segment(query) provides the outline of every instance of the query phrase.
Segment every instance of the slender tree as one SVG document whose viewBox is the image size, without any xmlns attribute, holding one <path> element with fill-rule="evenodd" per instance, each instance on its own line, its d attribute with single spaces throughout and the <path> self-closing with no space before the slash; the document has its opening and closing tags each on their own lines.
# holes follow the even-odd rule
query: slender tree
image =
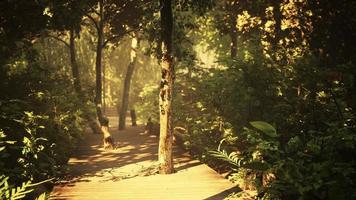
<svg viewBox="0 0 356 200">
<path fill-rule="evenodd" d="M 102 63 L 103 51 L 105 47 L 109 41 L 109 39 L 105 40 L 105 35 L 104 28 L 107 23 L 109 16 L 113 14 L 112 10 L 106 9 L 111 6 L 111 2 L 104 0 L 98 0 L 96 5 L 89 8 L 87 13 L 84 15 L 91 21 L 94 26 L 96 33 L 97 41 L 96 39 L 96 44 L 95 53 L 96 51 L 95 66 L 96 79 L 95 90 L 95 102 L 98 120 L 103 127 L 104 117 L 102 110 L 103 98 L 103 80 L 102 76 L 103 74 Z"/>
<path fill-rule="evenodd" d="M 102 58 L 104 34 L 104 4 L 103 0 L 99 0 L 98 3 L 98 11 L 93 12 L 98 15 L 98 20 L 96 20 L 89 14 L 87 14 L 87 17 L 92 20 L 97 32 L 96 56 L 95 68 L 96 74 L 96 80 L 95 97 L 95 101 L 97 113 L 97 116 L 101 125 L 102 125 L 103 119 L 104 117 L 102 111 L 102 62 Z"/>
<path fill-rule="evenodd" d="M 172 110 L 172 99 L 174 79 L 174 66 L 172 53 L 173 45 L 172 39 L 173 31 L 173 23 L 172 0 L 160 0 L 161 30 L 162 48 L 161 69 L 162 77 L 160 85 L 159 101 L 160 117 L 160 134 L 158 155 L 159 163 L 159 170 L 161 174 L 169 174 L 174 172 L 173 160 L 172 153 L 173 131 Z"/>
<path fill-rule="evenodd" d="M 76 49 L 75 40 L 76 38 L 74 29 L 70 29 L 69 32 L 69 43 L 58 35 L 48 35 L 49 37 L 61 42 L 62 43 L 69 49 L 71 72 L 72 70 L 73 84 L 74 88 L 79 98 L 83 98 L 83 94 L 81 85 L 79 69 L 79 66 L 77 62 Z M 91 129 L 92 129 L 93 133 L 98 134 L 102 133 L 101 129 L 100 128 L 96 119 L 86 110 L 85 113 L 85 117 L 88 122 Z"/>
<path fill-rule="evenodd" d="M 80 96 L 81 90 L 80 78 L 79 69 L 76 56 L 76 52 L 75 39 L 76 39 L 74 27 L 69 30 L 69 42 L 64 38 L 62 38 L 61 33 L 56 35 L 52 34 L 50 34 L 46 35 L 50 38 L 52 38 L 62 43 L 68 48 L 70 57 L 70 65 L 72 73 L 73 83 L 74 88 L 78 95 Z"/>
<path fill-rule="evenodd" d="M 72 72 L 74 87 L 78 95 L 82 94 L 81 93 L 81 88 L 79 71 L 78 64 L 76 60 L 76 56 L 75 41 L 75 32 L 74 28 L 71 28 L 70 31 L 70 40 L 69 44 L 70 52 L 70 60 Z"/>
<path fill-rule="evenodd" d="M 138 28 L 140 23 L 140 20 L 143 16 L 143 8 L 137 5 L 143 2 L 130 1 L 98 0 L 97 5 L 90 8 L 88 13 L 85 14 L 87 17 L 93 24 L 96 30 L 97 37 L 96 46 L 96 63 L 95 61 L 96 77 L 95 104 L 96 104 L 97 114 L 99 121 L 102 121 L 104 116 L 103 117 L 102 109 L 103 97 L 102 60 L 104 48 L 110 43 L 116 43 L 124 36 L 130 32 Z"/>
<path fill-rule="evenodd" d="M 64 44 L 69 49 L 71 72 L 72 70 L 73 85 L 78 97 L 84 100 L 84 94 L 82 90 L 80 78 L 79 67 L 77 60 L 76 49 L 76 40 L 78 37 L 81 30 L 81 26 L 83 22 L 83 16 L 90 11 L 88 8 L 93 7 L 96 1 L 91 1 L 91 2 L 79 0 L 77 1 L 68 1 L 67 3 L 57 0 L 50 1 L 51 13 L 52 14 L 49 26 L 51 30 L 56 30 L 58 34 L 54 34 L 54 32 L 50 32 L 46 35 Z M 87 109 L 84 112 L 89 125 L 94 133 L 98 134 L 102 133 L 97 121 L 90 113 Z M 63 33 L 69 34 L 69 38 L 63 37 Z"/>
<path fill-rule="evenodd" d="M 118 125 L 119 130 L 121 130 L 125 129 L 125 124 L 127 109 L 128 111 L 129 99 L 130 88 L 132 77 L 134 72 L 135 66 L 137 59 L 138 43 L 138 39 L 134 38 L 133 37 L 131 44 L 131 49 L 130 62 L 127 68 L 126 74 L 123 87 L 123 91 L 122 100 L 119 113 L 119 127 Z"/>
<path fill-rule="evenodd" d="M 106 0 L 98 0 L 96 5 L 92 6 L 89 5 L 88 12 L 85 14 L 88 20 L 92 22 L 96 30 L 97 37 L 96 48 L 96 60 L 95 64 L 96 74 L 95 102 L 96 106 L 97 116 L 104 134 L 104 146 L 113 146 L 112 142 L 113 140 L 108 129 L 108 119 L 104 115 L 102 111 L 103 95 L 102 62 L 103 49 L 110 43 L 116 43 L 124 36 L 130 32 L 138 29 L 141 25 L 144 14 L 145 6 L 137 6 L 149 0 L 135 1 L 128 0 L 124 1 Z"/>
<path fill-rule="evenodd" d="M 96 74 L 96 85 L 95 100 L 97 115 L 99 121 L 101 126 L 101 130 L 103 134 L 104 138 L 104 148 L 114 148 L 114 142 L 108 128 L 109 120 L 104 115 L 102 109 L 102 93 L 103 95 L 102 88 L 102 60 L 103 48 L 105 47 L 104 34 L 105 17 L 104 14 L 104 0 L 99 0 L 98 3 L 98 12 L 94 12 L 98 15 L 99 19 L 98 21 L 95 21 L 95 19 L 89 15 L 88 16 L 93 22 L 97 31 L 97 35 L 96 56 L 95 68 Z"/>
<path fill-rule="evenodd" d="M 112 4 L 112 3 L 106 0 L 98 0 L 96 5 L 90 6 L 87 10 L 89 11 L 84 14 L 93 24 L 97 35 L 96 47 L 95 52 L 96 52 L 95 69 L 96 76 L 95 93 L 95 103 L 97 115 L 101 128 L 101 132 L 104 137 L 104 148 L 114 148 L 114 141 L 109 131 L 108 126 L 109 122 L 108 118 L 104 116 L 102 108 L 103 98 L 103 80 L 102 76 L 103 74 L 102 65 L 102 61 L 103 51 L 105 47 L 112 38 L 105 39 L 105 35 L 104 28 L 107 23 L 109 16 L 116 12 L 114 10 L 108 9 Z"/>
</svg>

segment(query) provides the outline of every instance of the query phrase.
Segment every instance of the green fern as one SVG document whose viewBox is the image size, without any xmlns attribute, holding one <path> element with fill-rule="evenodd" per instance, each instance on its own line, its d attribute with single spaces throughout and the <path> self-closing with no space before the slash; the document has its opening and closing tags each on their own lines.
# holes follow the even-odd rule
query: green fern
<svg viewBox="0 0 356 200">
<path fill-rule="evenodd" d="M 215 151 L 209 151 L 209 154 L 214 157 L 229 163 L 230 164 L 234 167 L 236 171 L 236 168 L 240 168 L 242 160 L 243 159 L 240 159 L 238 154 L 236 152 L 232 152 L 229 154 L 224 150 L 219 150 Z"/>
<path fill-rule="evenodd" d="M 22 185 L 11 189 L 11 193 L 7 192 L 6 196 L 7 198 L 12 200 L 21 199 L 25 197 L 26 195 L 27 194 L 33 191 L 35 189 L 29 189 L 30 186 L 31 188 L 31 181 L 27 181 L 27 182 L 22 183 Z"/>
<path fill-rule="evenodd" d="M 21 186 L 13 187 L 11 187 L 8 183 L 8 181 L 9 177 L 1 176 L 0 189 L 0 199 L 5 200 L 15 200 L 24 198 L 27 194 L 31 193 L 34 189 L 32 189 L 33 187 L 44 183 L 52 180 L 53 179 L 46 180 L 38 183 L 32 184 L 31 181 L 23 182 Z M 43 199 L 43 195 L 45 195 L 46 194 L 42 194 L 38 199 Z"/>
<path fill-rule="evenodd" d="M 8 183 L 8 177 L 1 176 L 0 189 L 0 195 L 1 199 L 8 200 L 12 200 L 21 199 L 25 197 L 26 195 L 27 194 L 33 191 L 34 190 L 29 188 L 33 185 L 31 185 L 31 181 L 28 181 L 21 184 L 23 185 L 16 187 L 12 188 Z"/>
</svg>

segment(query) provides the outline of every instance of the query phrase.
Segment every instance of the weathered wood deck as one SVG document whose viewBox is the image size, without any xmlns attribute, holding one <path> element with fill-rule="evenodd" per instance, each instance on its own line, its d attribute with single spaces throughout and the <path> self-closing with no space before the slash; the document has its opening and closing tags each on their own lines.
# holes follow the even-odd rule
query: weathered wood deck
<svg viewBox="0 0 356 200">
<path fill-rule="evenodd" d="M 85 139 L 76 153 L 75 157 L 71 158 L 69 162 L 69 172 L 68 179 L 62 183 L 58 183 L 51 194 L 52 199 L 98 199 L 102 200 L 115 199 L 159 199 L 163 200 L 170 199 L 222 199 L 234 190 L 234 185 L 206 165 L 199 162 L 180 150 L 175 149 L 175 159 L 174 157 L 175 168 L 177 172 L 171 175 L 161 175 L 157 174 L 157 161 L 158 140 L 155 136 L 143 135 L 143 126 L 133 127 L 128 126 L 126 131 L 117 131 L 117 118 L 111 117 L 110 122 L 114 125 L 109 128 L 120 147 L 115 150 L 104 150 L 102 147 L 102 136 L 89 133 L 84 134 Z"/>
</svg>

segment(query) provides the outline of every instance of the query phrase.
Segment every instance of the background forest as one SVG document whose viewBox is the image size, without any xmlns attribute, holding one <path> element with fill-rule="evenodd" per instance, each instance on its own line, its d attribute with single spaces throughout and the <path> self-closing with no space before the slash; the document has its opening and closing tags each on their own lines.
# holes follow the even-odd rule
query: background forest
<svg viewBox="0 0 356 200">
<path fill-rule="evenodd" d="M 182 139 L 181 143 L 193 155 L 221 172 L 229 172 L 228 177 L 243 189 L 257 190 L 256 198 L 267 199 L 356 199 L 356 118 L 356 54 L 356 2 L 349 0 L 257 0 L 174 0 L 173 5 L 173 58 L 175 69 L 175 81 L 173 95 L 173 120 L 175 135 Z M 10 199 L 16 197 L 33 199 L 50 187 L 52 178 L 59 179 L 65 170 L 65 165 L 85 131 L 91 127 L 95 133 L 97 107 L 102 104 L 103 116 L 107 109 L 116 109 L 122 118 L 128 110 L 135 110 L 140 124 L 145 124 L 150 117 L 155 124 L 159 123 L 159 90 L 161 75 L 162 40 L 160 18 L 160 1 L 144 0 L 88 0 L 5 0 L 0 2 L 0 161 L 0 199 Z M 43 185 L 33 184 L 48 180 Z"/>
</svg>

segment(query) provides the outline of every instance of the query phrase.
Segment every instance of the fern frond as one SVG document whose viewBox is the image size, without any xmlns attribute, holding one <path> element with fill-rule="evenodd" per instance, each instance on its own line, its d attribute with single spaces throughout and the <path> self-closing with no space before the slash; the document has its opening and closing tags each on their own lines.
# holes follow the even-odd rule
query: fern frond
<svg viewBox="0 0 356 200">
<path fill-rule="evenodd" d="M 31 187 L 31 181 L 27 181 L 27 182 L 22 183 L 22 185 L 12 189 L 11 192 L 11 196 L 10 194 L 11 198 L 10 199 L 12 200 L 21 199 L 25 197 L 26 195 L 27 194 L 33 191 L 35 189 L 29 189 L 27 188 Z"/>
<path fill-rule="evenodd" d="M 0 188 L 0 199 L 8 200 L 12 200 L 23 199 L 27 194 L 32 192 L 34 189 L 31 188 L 49 181 L 53 180 L 54 179 L 49 179 L 41 182 L 32 184 L 31 181 L 23 182 L 21 186 L 13 187 L 9 186 L 7 180 L 8 182 L 9 177 L 5 177 L 3 176 L 1 177 Z M 43 195 L 41 195 L 41 198 L 43 199 Z"/>
<path fill-rule="evenodd" d="M 227 162 L 235 167 L 239 168 L 240 166 L 241 160 L 236 152 L 233 152 L 229 154 L 224 150 L 218 150 L 216 151 L 209 151 L 210 155 L 223 161 Z"/>
</svg>

